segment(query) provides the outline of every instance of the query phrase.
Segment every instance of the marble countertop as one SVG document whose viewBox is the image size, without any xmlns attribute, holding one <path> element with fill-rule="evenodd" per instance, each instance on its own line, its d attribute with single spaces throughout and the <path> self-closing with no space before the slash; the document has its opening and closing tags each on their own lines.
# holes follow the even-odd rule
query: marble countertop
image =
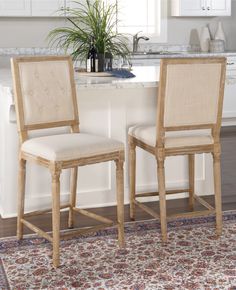
<svg viewBox="0 0 236 290">
<path fill-rule="evenodd" d="M 236 51 L 227 51 L 214 53 L 212 52 L 204 52 L 184 51 L 170 51 L 168 52 L 162 52 L 158 53 L 152 52 L 154 53 L 148 52 L 149 53 L 142 52 L 134 53 L 131 58 L 132 59 L 154 59 L 169 58 L 173 58 L 177 57 L 181 58 L 190 57 L 217 57 L 226 56 L 224 57 L 236 56 Z"/>
<path fill-rule="evenodd" d="M 132 73 L 136 76 L 132 78 L 120 78 L 108 76 L 106 77 L 98 77 L 80 76 L 80 73 L 75 73 L 75 78 L 78 88 L 78 90 L 87 88 L 92 89 L 114 88 L 117 89 L 129 88 L 150 87 L 157 87 L 159 79 L 159 66 L 137 66 L 132 68 Z"/>
<path fill-rule="evenodd" d="M 108 76 L 106 77 L 92 77 L 81 75 L 77 72 L 75 72 L 75 78 L 78 90 L 88 89 L 97 89 L 112 88 L 119 89 L 128 88 L 151 87 L 157 87 L 159 78 L 159 66 L 143 66 L 141 67 L 133 67 L 132 73 L 137 77 L 131 78 L 120 78 Z M 12 90 L 12 78 L 10 68 L 0 68 L 0 76 L 1 74 L 0 83 L 1 89 L 8 93 Z"/>
<path fill-rule="evenodd" d="M 88 89 L 103 89 L 105 88 L 114 89 L 152 87 L 157 87 L 159 78 L 159 65 L 155 66 L 139 66 L 133 67 L 132 73 L 137 77 L 131 78 L 120 78 L 108 76 L 106 77 L 99 77 L 85 76 L 75 71 L 75 78 L 77 85 L 78 90 Z M 236 51 L 229 51 L 222 53 L 207 53 L 185 52 L 181 52 L 172 52 L 168 54 L 162 54 L 134 55 L 133 57 L 148 59 L 153 58 L 158 58 L 191 57 L 198 57 L 221 56 L 236 56 Z M 12 91 L 12 79 L 11 75 L 9 58 L 0 58 L 0 81 L 1 91 L 9 93 Z"/>
</svg>

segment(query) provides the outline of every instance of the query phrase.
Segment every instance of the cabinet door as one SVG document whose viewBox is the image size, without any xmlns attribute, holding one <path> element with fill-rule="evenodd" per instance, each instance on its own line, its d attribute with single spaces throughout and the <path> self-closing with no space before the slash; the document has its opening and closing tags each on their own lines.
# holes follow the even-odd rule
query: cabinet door
<svg viewBox="0 0 236 290">
<path fill-rule="evenodd" d="M 206 16 L 206 0 L 172 0 L 172 16 Z"/>
<path fill-rule="evenodd" d="M 205 15 L 206 11 L 205 5 L 205 1 L 203 0 L 182 0 L 180 5 L 181 13 L 184 16 L 194 16 Z"/>
<path fill-rule="evenodd" d="M 78 4 L 72 0 L 66 0 L 66 7 L 69 8 L 74 8 L 78 7 Z M 84 1 L 79 1 L 82 2 Z"/>
<path fill-rule="evenodd" d="M 30 0 L 0 0 L 0 16 L 30 16 L 31 14 L 31 5 Z"/>
<path fill-rule="evenodd" d="M 230 16 L 231 14 L 231 0 L 207 0 L 207 15 L 210 16 Z"/>
<path fill-rule="evenodd" d="M 65 3 L 64 0 L 49 0 L 51 1 L 45 0 L 31 0 L 32 2 L 32 16 L 64 16 L 64 14 L 62 11 L 63 8 Z"/>
<path fill-rule="evenodd" d="M 67 12 L 68 16 L 69 15 L 70 9 L 78 8 L 81 6 L 73 0 L 65 0 L 65 3 L 67 4 L 65 4 Z M 85 4 L 86 0 L 81 0 L 79 1 L 81 4 Z"/>
<path fill-rule="evenodd" d="M 226 78 L 224 96 L 223 113 L 223 117 L 228 118 L 235 118 L 236 116 L 236 97 L 235 99 L 236 93 L 236 56 L 231 56 L 233 57 L 227 57 L 227 61 Z"/>
</svg>

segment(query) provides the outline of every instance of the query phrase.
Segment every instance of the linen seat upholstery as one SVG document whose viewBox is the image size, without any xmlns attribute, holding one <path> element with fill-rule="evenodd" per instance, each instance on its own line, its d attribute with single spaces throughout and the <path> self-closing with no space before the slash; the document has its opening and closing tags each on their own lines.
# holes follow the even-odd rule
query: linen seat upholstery
<svg viewBox="0 0 236 290">
<path fill-rule="evenodd" d="M 134 125 L 128 130 L 129 146 L 129 177 L 130 199 L 130 218 L 134 220 L 136 207 L 138 206 L 149 214 L 155 218 L 160 219 L 162 239 L 163 243 L 167 241 L 167 218 L 181 217 L 190 217 L 202 215 L 216 214 L 216 232 L 219 236 L 222 231 L 221 181 L 220 168 L 220 131 L 222 115 L 226 62 L 226 58 L 177 58 L 175 59 L 162 59 L 160 63 L 160 78 L 158 90 L 157 105 L 157 114 L 155 127 L 154 125 L 138 124 Z M 195 154 L 200 154 L 203 153 L 211 153 L 213 157 L 214 183 L 215 199 L 215 208 L 196 194 L 194 182 L 194 172 Z M 156 158 L 157 166 L 158 191 L 152 192 L 136 193 L 136 148 L 137 146 L 150 153 Z M 166 190 L 165 185 L 165 160 L 167 156 L 188 155 L 188 161 L 189 183 L 188 188 Z M 184 193 L 189 192 L 189 206 L 190 212 L 173 215 L 167 215 L 166 208 L 166 194 Z M 159 196 L 159 213 L 141 202 L 141 197 Z M 203 211 L 194 211 L 195 201 L 199 202 L 207 209 Z"/>
<path fill-rule="evenodd" d="M 189 146 L 206 145 L 213 144 L 214 141 L 210 130 L 194 130 L 190 131 L 172 132 L 167 132 L 165 138 L 165 148 L 174 148 L 178 147 Z M 150 146 L 155 147 L 156 145 L 156 126 L 140 125 L 141 126 L 137 125 L 136 126 L 129 128 L 128 134 L 137 139 L 140 140 Z"/>
<path fill-rule="evenodd" d="M 99 136 L 80 132 L 75 82 L 72 59 L 68 56 L 30 57 L 15 58 L 11 60 L 18 129 L 20 142 L 19 151 L 19 168 L 17 234 L 18 239 L 23 239 L 23 225 L 34 231 L 51 242 L 53 247 L 53 265 L 57 268 L 60 264 L 60 239 L 67 239 L 76 235 L 98 230 L 111 225 L 116 225 L 118 229 L 118 240 L 120 248 L 124 246 L 124 186 L 123 179 L 124 145 L 119 141 Z M 76 207 L 78 166 L 93 164 L 108 161 L 114 161 L 116 165 L 117 222 L 80 208 Z M 26 166 L 27 161 L 36 163 L 49 169 L 51 174 L 52 186 L 52 208 L 24 214 Z M 74 221 L 74 213 L 80 213 L 103 223 L 94 227 L 79 229 L 60 233 L 60 209 L 69 209 L 68 227 L 73 229 Z M 62 169 L 71 169 L 70 198 L 68 203 L 60 205 L 60 177 Z M 26 219 L 30 216 L 44 214 L 52 211 L 52 235 L 45 232 Z M 70 127 L 71 133 L 29 138 L 28 132 L 32 130 L 48 129 L 56 127 Z"/>
<path fill-rule="evenodd" d="M 94 135 L 83 133 L 75 133 L 73 134 L 64 134 L 48 136 L 40 137 L 27 140 L 23 143 L 21 148 L 22 152 L 34 155 L 52 161 L 63 161 L 74 160 L 74 159 L 90 157 L 107 153 L 111 153 L 124 150 L 124 144 L 118 141 Z"/>
</svg>

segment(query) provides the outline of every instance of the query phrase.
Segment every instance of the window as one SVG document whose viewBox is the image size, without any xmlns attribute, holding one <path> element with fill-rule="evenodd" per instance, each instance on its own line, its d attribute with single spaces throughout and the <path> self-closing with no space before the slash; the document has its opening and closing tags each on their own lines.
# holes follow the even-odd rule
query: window
<svg viewBox="0 0 236 290">
<path fill-rule="evenodd" d="M 117 8 L 118 26 L 118 31 L 124 33 L 136 34 L 138 31 L 142 31 L 142 34 L 149 37 L 150 41 L 161 42 L 166 42 L 167 38 L 167 0 L 116 0 L 117 5 L 118 9 Z"/>
</svg>

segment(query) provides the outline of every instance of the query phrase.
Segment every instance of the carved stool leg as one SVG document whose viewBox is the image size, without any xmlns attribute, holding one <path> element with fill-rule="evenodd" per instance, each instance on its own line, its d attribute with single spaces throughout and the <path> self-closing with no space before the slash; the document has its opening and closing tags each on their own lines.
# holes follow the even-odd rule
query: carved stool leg
<svg viewBox="0 0 236 290">
<path fill-rule="evenodd" d="M 188 156 L 189 174 L 189 206 L 190 210 L 193 210 L 194 208 L 194 197 L 195 185 L 194 187 L 195 179 L 195 155 L 193 154 L 189 154 Z"/>
<path fill-rule="evenodd" d="M 214 179 L 214 183 L 215 197 L 215 201 L 216 219 L 216 231 L 217 235 L 221 235 L 222 231 L 222 208 L 221 189 L 221 177 L 220 158 L 220 153 L 213 153 L 213 161 Z"/>
<path fill-rule="evenodd" d="M 24 215 L 24 211 L 25 195 L 25 188 L 26 170 L 26 160 L 21 159 L 20 158 L 19 163 L 18 184 L 18 207 L 17 226 L 17 237 L 19 240 L 23 238 L 23 225 L 21 221 Z"/>
<path fill-rule="evenodd" d="M 73 207 L 75 207 L 76 203 L 76 197 L 77 181 L 78 171 L 78 167 L 76 167 L 71 169 L 71 173 L 70 188 L 70 206 L 69 213 L 68 226 L 69 228 L 73 228 L 74 226 L 74 220 Z"/>
<path fill-rule="evenodd" d="M 164 243 L 167 242 L 167 228 L 166 209 L 166 199 L 165 180 L 165 174 L 164 161 L 164 157 L 162 154 L 158 154 L 157 161 L 157 167 L 158 165 L 157 172 L 158 178 L 159 196 L 160 214 L 161 232 L 162 236 L 162 240 Z"/>
<path fill-rule="evenodd" d="M 60 179 L 61 169 L 59 168 L 55 165 L 51 170 L 52 180 L 52 225 L 53 245 L 53 263 L 54 267 L 58 267 L 60 264 L 60 248 L 59 250 L 60 244 Z"/>
<path fill-rule="evenodd" d="M 136 183 L 136 146 L 133 144 L 132 137 L 130 137 L 129 146 L 129 179 L 130 197 L 130 218 L 131 220 L 135 220 L 135 205 L 134 200 L 135 202 Z"/>
<path fill-rule="evenodd" d="M 116 181 L 117 201 L 117 211 L 118 231 L 118 242 L 120 247 L 124 247 L 125 242 L 124 241 L 124 184 L 123 165 L 123 161 L 116 161 Z"/>
</svg>

